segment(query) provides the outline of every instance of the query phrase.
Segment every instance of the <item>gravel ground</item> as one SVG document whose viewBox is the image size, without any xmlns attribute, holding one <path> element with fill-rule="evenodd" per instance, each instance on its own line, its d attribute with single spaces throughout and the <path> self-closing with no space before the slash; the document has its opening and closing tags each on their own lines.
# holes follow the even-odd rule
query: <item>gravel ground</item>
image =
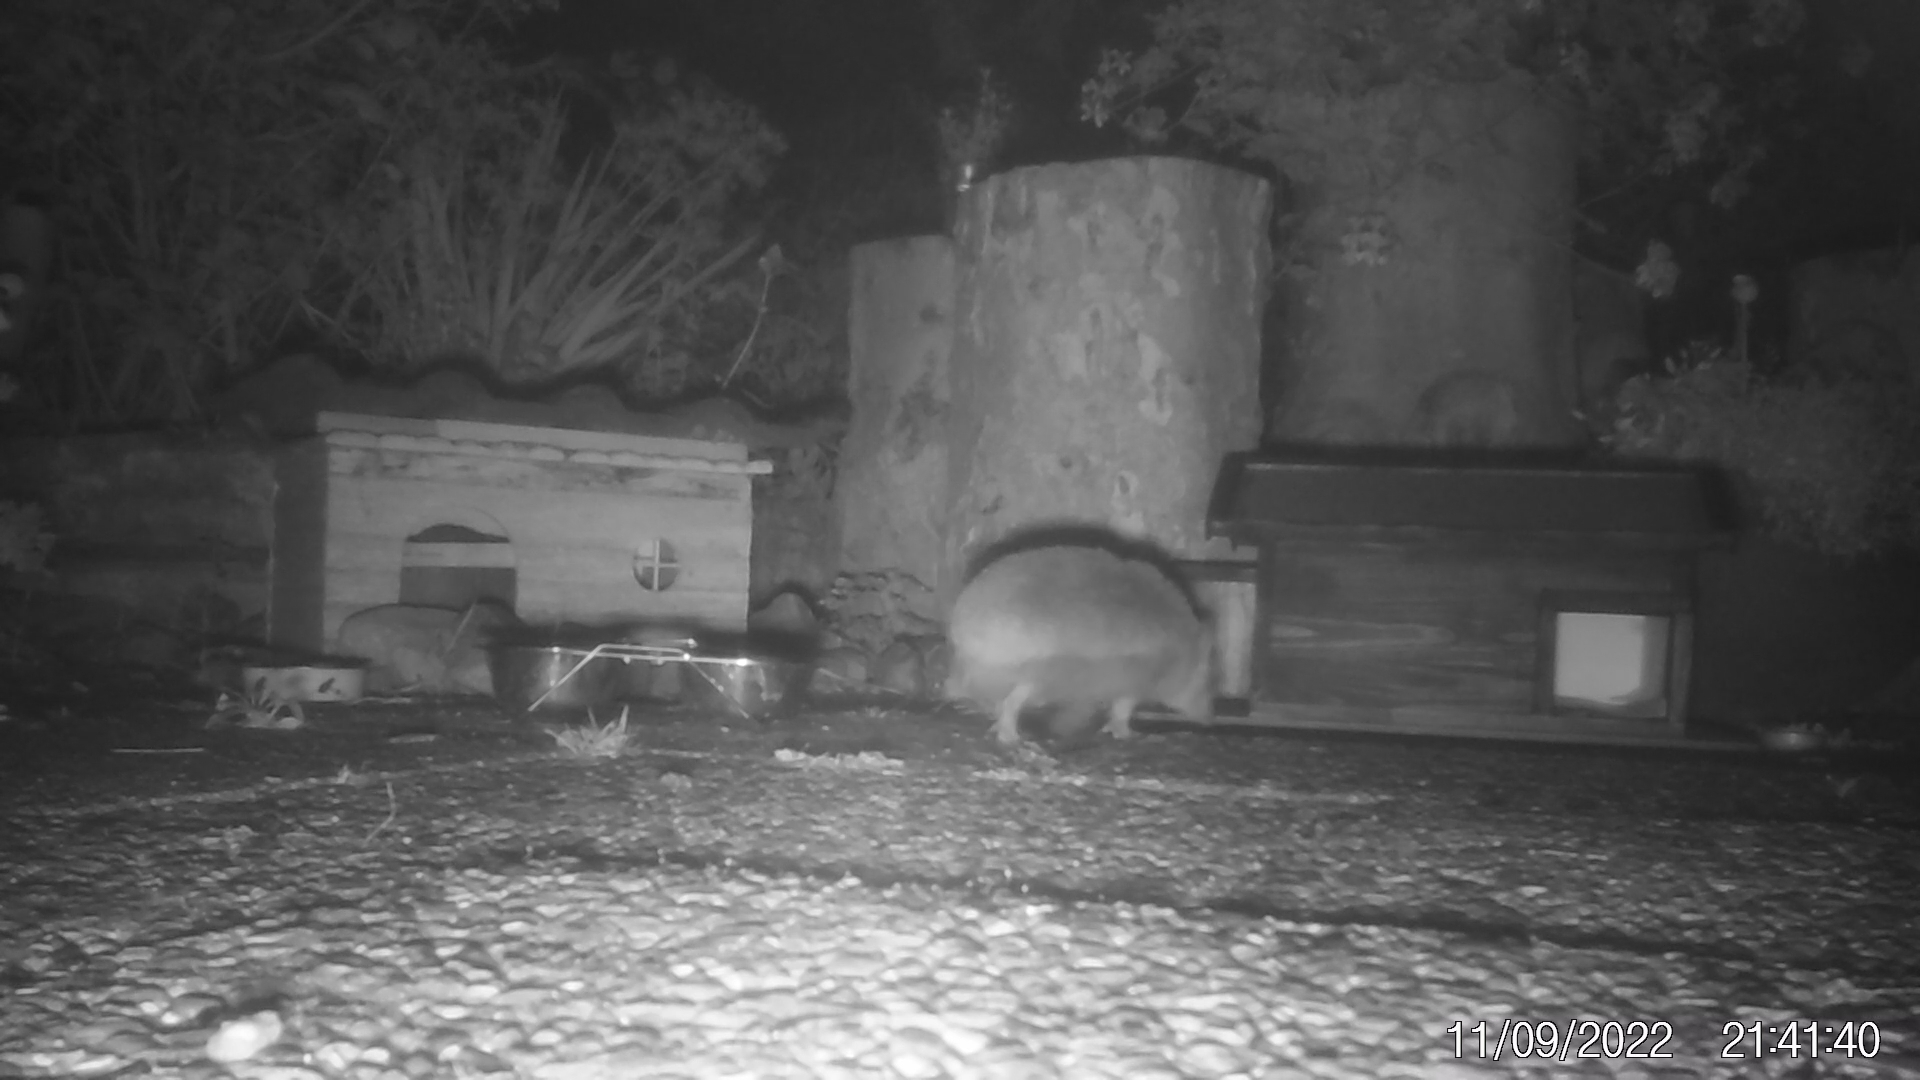
<svg viewBox="0 0 1920 1080">
<path fill-rule="evenodd" d="M 1658 1076 L 1920 1077 L 1920 800 L 1910 777 L 1841 763 L 1463 743 L 1165 732 L 1032 754 L 998 751 L 978 718 L 876 712 L 814 715 L 766 728 L 684 710 L 637 718 L 622 757 L 579 761 L 489 713 L 364 705 L 318 710 L 306 731 L 205 733 L 182 718 L 0 731 L 0 1077 L 144 1075 L 175 1077 L 1247 1077 Z M 1779 1026 L 1819 1024 L 1818 1058 L 1805 1033 L 1788 1045 Z"/>
</svg>

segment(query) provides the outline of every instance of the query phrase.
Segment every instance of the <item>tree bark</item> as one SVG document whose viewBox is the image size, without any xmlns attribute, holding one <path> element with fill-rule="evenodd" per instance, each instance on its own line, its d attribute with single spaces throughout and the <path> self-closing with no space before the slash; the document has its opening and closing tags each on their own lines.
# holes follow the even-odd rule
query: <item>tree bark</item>
<svg viewBox="0 0 1920 1080">
<path fill-rule="evenodd" d="M 941 586 L 947 513 L 947 453 L 944 403 L 948 400 L 948 367 L 953 338 L 954 256 L 952 241 L 946 236 L 922 236 L 862 244 L 850 252 L 849 393 L 853 417 L 841 449 L 835 495 L 840 531 L 839 570 L 850 572 L 893 570 L 905 571 L 936 592 Z M 930 607 L 917 613 L 932 619 L 941 614 Z"/>
<path fill-rule="evenodd" d="M 1269 440 L 1281 443 L 1411 446 L 1460 445 L 1531 447 L 1570 445 L 1580 440 L 1573 349 L 1571 254 L 1575 151 L 1572 122 L 1524 80 L 1508 79 L 1479 85 L 1400 85 L 1359 97 L 1314 103 L 1320 115 L 1302 119 L 1326 130 L 1352 132 L 1352 141 L 1329 155 L 1324 184 L 1305 194 L 1306 212 L 1295 257 L 1301 273 L 1281 275 L 1284 332 Z"/>
<path fill-rule="evenodd" d="M 1068 523 L 1105 525 L 1188 558 L 1220 557 L 1229 551 L 1204 539 L 1206 504 L 1224 454 L 1258 445 L 1260 318 L 1268 295 L 1270 186 L 1257 177 L 1198 161 L 1153 157 L 1025 168 L 994 176 L 965 195 L 955 230 L 959 262 L 952 365 L 948 481 L 951 505 L 942 592 L 949 599 L 966 565 L 983 547 L 1023 527 Z"/>
</svg>

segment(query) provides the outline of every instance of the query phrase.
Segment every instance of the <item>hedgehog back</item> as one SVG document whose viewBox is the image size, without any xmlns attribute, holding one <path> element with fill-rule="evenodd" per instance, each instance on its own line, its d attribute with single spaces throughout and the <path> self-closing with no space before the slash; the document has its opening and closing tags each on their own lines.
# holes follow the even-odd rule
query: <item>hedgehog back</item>
<svg viewBox="0 0 1920 1080">
<path fill-rule="evenodd" d="M 1203 626 L 1183 590 L 1155 565 L 1091 547 L 1049 547 L 1014 553 L 987 566 L 967 585 L 955 603 L 948 630 L 958 661 L 979 675 L 990 669 L 1009 673 L 1042 660 L 1082 659 L 1096 669 L 1115 661 L 1151 664 L 1158 659 L 1177 669 L 1199 646 Z"/>
</svg>

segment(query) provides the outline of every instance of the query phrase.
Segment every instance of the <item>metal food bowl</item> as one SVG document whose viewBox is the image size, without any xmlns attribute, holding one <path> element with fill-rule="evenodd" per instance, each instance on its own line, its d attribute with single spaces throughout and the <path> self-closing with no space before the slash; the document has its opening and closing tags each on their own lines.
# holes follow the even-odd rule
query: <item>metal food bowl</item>
<svg viewBox="0 0 1920 1080">
<path fill-rule="evenodd" d="M 1785 727 L 1766 730 L 1760 736 L 1763 745 L 1772 752 L 1789 754 L 1806 753 L 1823 748 L 1829 742 L 1825 732 L 1802 727 Z"/>
<path fill-rule="evenodd" d="M 523 712 L 540 702 L 534 711 L 575 712 L 599 707 L 612 701 L 624 666 L 617 660 L 598 656 L 581 665 L 590 653 L 586 648 L 516 644 L 496 644 L 489 649 L 489 666 L 496 700 Z"/>
<path fill-rule="evenodd" d="M 365 662 L 344 662 L 280 665 L 247 665 L 242 667 L 242 684 L 248 694 L 254 696 L 270 696 L 287 702 L 350 702 L 359 700 L 364 693 Z"/>
<path fill-rule="evenodd" d="M 762 656 L 745 657 L 689 661 L 686 682 L 697 701 L 722 706 L 750 718 L 763 718 L 788 714 L 797 709 L 804 699 L 815 667 L 809 663 Z"/>
</svg>

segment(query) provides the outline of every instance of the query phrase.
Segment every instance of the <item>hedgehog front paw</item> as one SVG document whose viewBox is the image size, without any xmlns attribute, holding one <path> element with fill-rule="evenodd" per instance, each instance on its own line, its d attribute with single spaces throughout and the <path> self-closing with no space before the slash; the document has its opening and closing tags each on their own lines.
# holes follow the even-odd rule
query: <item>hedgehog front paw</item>
<svg viewBox="0 0 1920 1080">
<path fill-rule="evenodd" d="M 1032 693 L 1030 686 L 1022 684 L 1016 686 L 1001 702 L 993 732 L 998 742 L 1006 747 L 1020 743 L 1019 726 L 1020 715 Z"/>
</svg>

